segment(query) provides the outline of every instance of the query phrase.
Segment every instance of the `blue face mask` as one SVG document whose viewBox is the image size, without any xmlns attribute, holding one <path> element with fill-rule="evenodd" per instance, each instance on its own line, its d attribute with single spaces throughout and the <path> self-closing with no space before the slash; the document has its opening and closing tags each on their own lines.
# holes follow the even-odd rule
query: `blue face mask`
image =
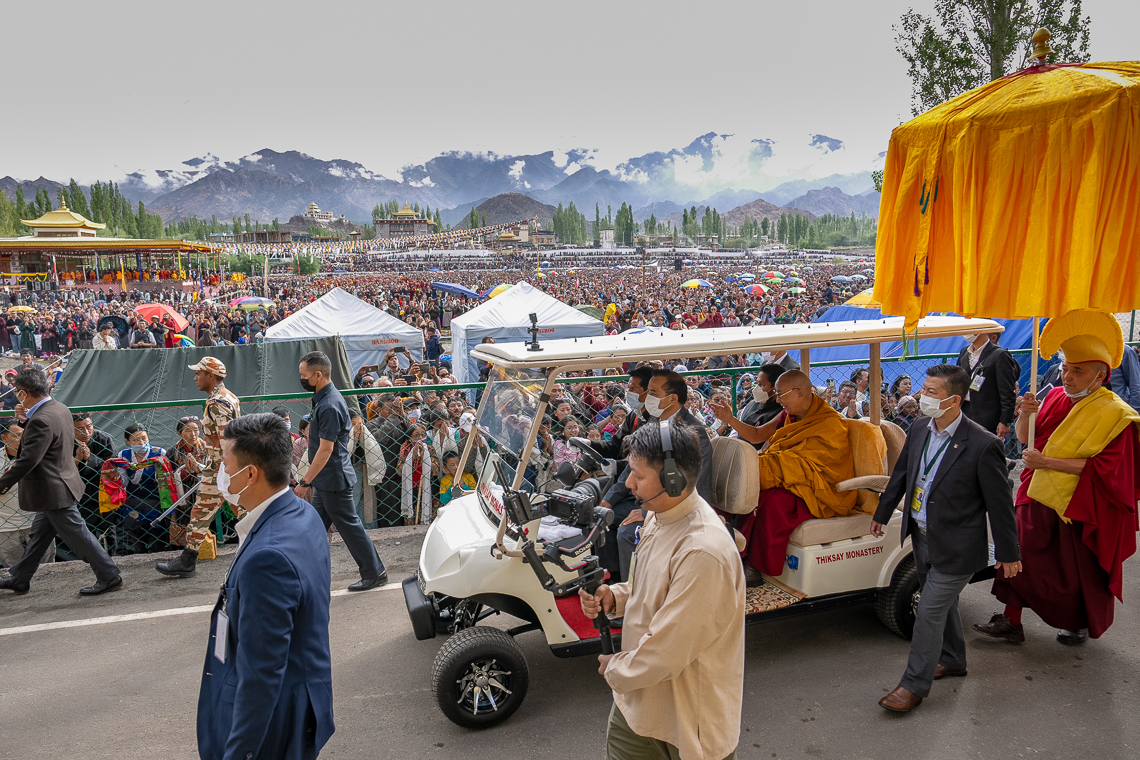
<svg viewBox="0 0 1140 760">
<path fill-rule="evenodd" d="M 133 452 L 138 455 L 145 455 L 150 449 L 149 444 L 132 444 L 130 447 Z"/>
</svg>

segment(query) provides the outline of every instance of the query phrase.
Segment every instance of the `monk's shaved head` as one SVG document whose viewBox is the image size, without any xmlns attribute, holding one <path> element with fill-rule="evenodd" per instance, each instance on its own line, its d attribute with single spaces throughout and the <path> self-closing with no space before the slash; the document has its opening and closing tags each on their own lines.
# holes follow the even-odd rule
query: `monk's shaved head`
<svg viewBox="0 0 1140 760">
<path fill-rule="evenodd" d="M 781 374 L 776 383 L 777 387 L 782 390 L 789 390 L 797 388 L 810 392 L 812 391 L 812 386 L 809 378 L 802 370 L 790 370 Z"/>
<path fill-rule="evenodd" d="M 813 388 L 809 378 L 805 373 L 799 370 L 791 370 L 780 375 L 776 382 L 777 398 L 779 404 L 793 417 L 800 419 L 810 410 L 813 398 Z"/>
</svg>

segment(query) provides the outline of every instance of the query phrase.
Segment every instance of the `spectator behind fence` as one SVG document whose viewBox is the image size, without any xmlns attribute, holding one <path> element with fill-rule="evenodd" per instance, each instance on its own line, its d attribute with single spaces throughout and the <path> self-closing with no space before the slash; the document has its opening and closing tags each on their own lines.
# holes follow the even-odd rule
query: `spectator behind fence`
<svg viewBox="0 0 1140 760">
<path fill-rule="evenodd" d="M 5 494 L 0 497 L 0 566 L 9 567 L 21 558 L 27 541 L 33 518 L 32 513 L 20 511 L 18 496 L 18 482 Z M 0 449 L 0 471 L 6 471 L 17 456 L 23 429 L 18 420 L 11 418 L 0 419 L 0 441 L 3 445 Z"/>
<path fill-rule="evenodd" d="M 311 499 L 327 530 L 330 525 L 335 525 L 360 570 L 361 580 L 349 586 L 349 591 L 364 591 L 386 584 L 388 576 L 373 544 L 362 524 L 353 499 L 353 489 L 357 479 L 351 463 L 349 441 L 351 433 L 350 419 L 346 402 L 331 380 L 332 365 L 327 355 L 315 350 L 303 356 L 299 364 L 300 385 L 303 389 L 313 393 L 309 432 L 309 469 L 297 487 L 296 494 L 303 499 Z"/>
<path fill-rule="evenodd" d="M 199 754 L 205 760 L 269 758 L 314 759 L 334 731 L 329 618 L 331 572 L 328 543 L 318 515 L 288 489 L 293 445 L 286 424 L 276 415 L 265 413 L 238 418 L 227 425 L 218 486 L 227 500 L 240 505 L 245 516 L 236 526 L 240 546 L 214 609 L 198 704 L 197 735 Z"/>
<path fill-rule="evenodd" d="M 19 452 L 9 468 L 0 478 L 0 497 L 20 482 L 19 505 L 21 510 L 34 513 L 23 557 L 10 568 L 11 576 L 0 580 L 0 589 L 8 589 L 19 595 L 26 594 L 30 587 L 30 581 L 49 547 L 58 534 L 79 558 L 89 563 L 96 575 L 96 584 L 79 590 L 82 595 L 98 595 L 122 586 L 120 570 L 96 540 L 84 522 L 76 505 L 85 490 L 73 457 L 74 441 L 72 418 L 66 406 L 50 398 L 48 381 L 42 370 L 33 367 L 21 370 L 14 381 L 20 403 L 16 410 L 17 418 L 25 422 Z"/>
<path fill-rule="evenodd" d="M 112 532 L 113 522 L 100 511 L 99 498 L 102 469 L 105 461 L 115 456 L 115 441 L 105 432 L 96 429 L 89 413 L 78 413 L 73 415 L 73 429 L 75 440 L 75 463 L 84 482 L 84 493 L 78 504 L 79 511 L 89 529 L 98 537 L 105 536 Z"/>
</svg>

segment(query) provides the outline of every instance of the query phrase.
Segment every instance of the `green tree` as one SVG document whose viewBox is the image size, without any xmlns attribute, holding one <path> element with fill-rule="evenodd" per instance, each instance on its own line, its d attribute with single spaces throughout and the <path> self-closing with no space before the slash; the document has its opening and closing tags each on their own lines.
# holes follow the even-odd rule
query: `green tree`
<svg viewBox="0 0 1140 760">
<path fill-rule="evenodd" d="M 88 218 L 90 218 L 91 213 L 85 195 L 74 178 L 70 180 L 68 191 L 68 205 L 71 210 Z"/>
<path fill-rule="evenodd" d="M 926 16 L 910 8 L 895 26 L 896 48 L 907 63 L 907 71 L 912 83 L 912 113 L 917 115 L 966 91 L 1025 67 L 1030 63 L 1031 37 L 1038 27 L 1048 28 L 1054 36 L 1051 45 L 1055 52 L 1050 58 L 1055 61 L 1078 62 L 1089 60 L 1090 16 L 1081 17 L 1082 0 L 935 0 L 933 16 Z"/>
<path fill-rule="evenodd" d="M 479 227 L 479 217 L 476 209 L 473 205 L 469 217 L 469 221 L 468 225 L 470 229 L 475 229 Z"/>
<path fill-rule="evenodd" d="M 486 211 L 482 211 L 480 218 L 480 227 L 487 227 L 487 222 Z"/>
</svg>

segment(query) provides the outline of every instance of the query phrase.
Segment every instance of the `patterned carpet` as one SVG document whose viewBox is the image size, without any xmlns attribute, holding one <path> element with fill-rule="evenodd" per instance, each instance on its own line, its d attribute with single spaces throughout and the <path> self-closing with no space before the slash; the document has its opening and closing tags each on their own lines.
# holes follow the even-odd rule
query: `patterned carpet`
<svg viewBox="0 0 1140 760">
<path fill-rule="evenodd" d="M 787 590 L 766 579 L 761 586 L 747 588 L 746 605 L 746 614 L 750 614 L 778 609 L 792 605 L 802 600 L 804 596 Z"/>
</svg>

